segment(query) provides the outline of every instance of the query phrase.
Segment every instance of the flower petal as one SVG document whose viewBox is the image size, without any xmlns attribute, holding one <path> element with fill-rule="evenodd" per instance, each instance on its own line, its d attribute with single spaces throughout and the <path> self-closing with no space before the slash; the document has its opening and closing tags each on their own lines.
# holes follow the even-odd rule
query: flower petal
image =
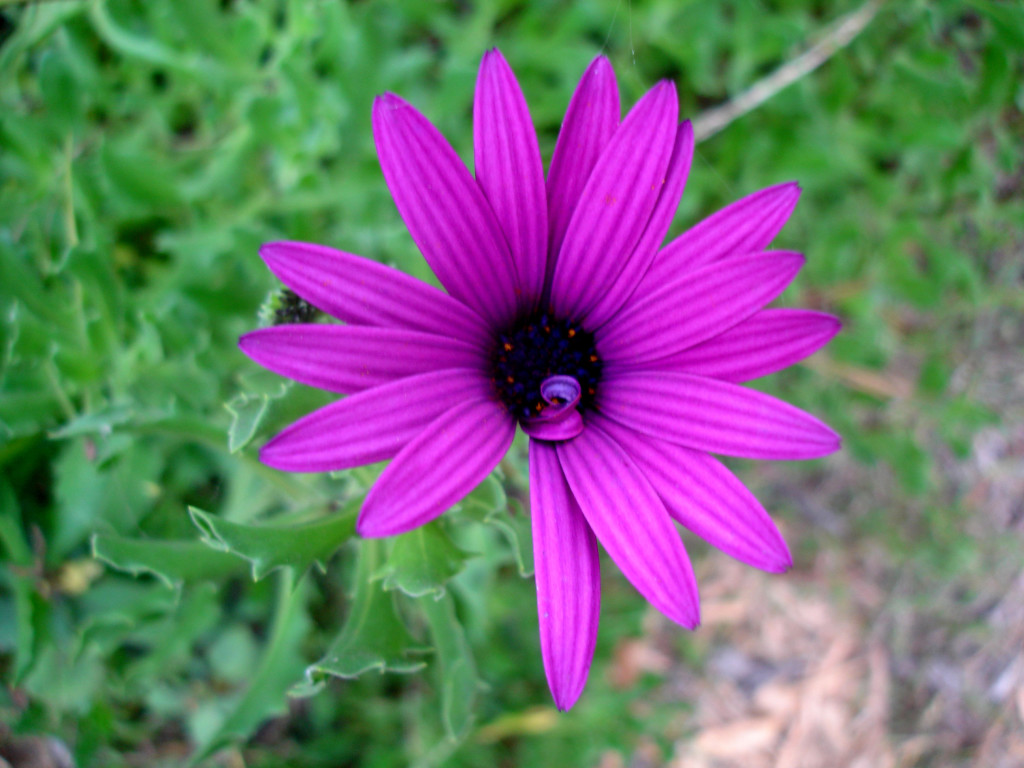
<svg viewBox="0 0 1024 768">
<path fill-rule="evenodd" d="M 587 326 L 600 327 L 623 305 L 633 292 L 657 255 L 674 217 L 684 190 L 691 164 L 694 146 L 694 137 L 691 123 L 687 120 L 678 128 L 674 147 L 665 177 L 662 181 L 662 189 L 643 235 L 611 288 L 600 296 L 595 306 L 587 315 Z"/>
<path fill-rule="evenodd" d="M 657 494 L 632 460 L 617 443 L 595 424 L 589 423 L 577 438 L 556 445 L 558 456 L 570 488 L 591 528 L 612 559 L 635 588 L 657 609 L 672 620 L 688 628 L 695 628 L 699 622 L 699 602 L 695 578 L 682 541 Z"/>
<path fill-rule="evenodd" d="M 553 153 L 547 180 L 549 235 L 548 250 L 551 255 L 548 262 L 546 288 L 550 288 L 554 265 L 554 256 L 560 250 L 571 219 L 583 190 L 599 157 L 607 145 L 619 124 L 620 106 L 617 84 L 612 66 L 606 57 L 600 56 L 593 60 L 584 73 L 569 103 Z"/>
<path fill-rule="evenodd" d="M 263 446 L 259 457 L 263 463 L 281 470 L 301 472 L 322 472 L 354 467 L 391 458 L 440 415 L 452 408 L 453 404 L 487 396 L 492 389 L 490 381 L 477 370 L 450 369 L 404 378 L 345 398 L 313 412 L 286 428 Z"/>
<path fill-rule="evenodd" d="M 754 253 L 766 249 L 788 220 L 799 198 L 800 188 L 796 183 L 790 182 L 766 188 L 735 202 L 706 218 L 671 242 L 658 255 L 636 291 L 641 294 L 651 291 L 680 273 L 697 269 L 729 256 Z"/>
<path fill-rule="evenodd" d="M 611 435 L 631 457 L 661 498 L 671 516 L 687 529 L 729 555 L 754 567 L 771 572 L 783 572 L 792 566 L 792 557 L 778 529 L 756 497 L 720 462 L 706 454 L 643 435 L 596 414 L 592 419 Z"/>
<path fill-rule="evenodd" d="M 279 374 L 311 386 L 342 393 L 355 393 L 399 378 L 446 368 L 484 368 L 484 354 L 467 342 L 414 330 L 318 324 L 295 324 L 261 329 L 242 335 L 238 346 L 254 361 Z"/>
<path fill-rule="evenodd" d="M 728 258 L 694 272 L 682 273 L 642 296 L 634 295 L 623 309 L 599 332 L 597 350 L 602 359 L 628 365 L 664 358 L 714 337 L 741 322 L 783 292 L 805 262 L 802 255 L 790 252 L 768 252 Z"/>
<path fill-rule="evenodd" d="M 274 274 L 301 297 L 328 314 L 350 324 L 414 329 L 467 340 L 481 346 L 489 343 L 488 331 L 481 317 L 460 302 L 436 288 L 395 269 L 368 259 L 320 245 L 284 241 L 265 244 L 260 250 L 260 255 Z"/>
<path fill-rule="evenodd" d="M 513 262 L 499 224 L 480 188 L 456 153 L 432 124 L 412 106 L 393 94 L 385 94 L 374 101 L 373 126 L 380 164 L 390 191 L 413 239 L 438 278 L 451 295 L 497 325 L 507 324 L 516 314 L 519 283 Z"/>
<path fill-rule="evenodd" d="M 613 283 L 641 238 L 661 193 L 677 130 L 678 103 L 674 83 L 663 81 L 654 86 L 631 110 L 599 158 L 582 193 L 557 257 L 551 289 L 551 304 L 561 315 L 579 317 L 594 306 L 599 298 Z"/>
<path fill-rule="evenodd" d="M 610 374 L 602 383 L 598 395 L 598 408 L 605 416 L 646 435 L 707 452 L 757 459 L 807 459 L 821 457 L 840 449 L 840 437 L 824 423 L 796 407 L 763 393 L 726 382 L 680 373 L 653 371 L 627 371 Z"/>
<path fill-rule="evenodd" d="M 526 102 L 513 72 L 500 52 L 494 48 L 485 54 L 480 65 L 474 103 L 474 141 L 476 177 L 502 228 L 518 273 L 526 305 L 534 307 L 540 299 L 543 288 L 547 255 L 547 202 L 542 161 L 536 135 Z"/>
<path fill-rule="evenodd" d="M 833 316 L 815 311 L 795 309 L 768 309 L 756 313 L 744 321 L 718 336 L 650 365 L 659 369 L 683 372 L 735 382 L 743 382 L 762 377 L 786 368 L 813 354 L 830 341 L 841 328 L 841 322 Z"/>
<path fill-rule="evenodd" d="M 573 706 L 585 686 L 596 643 L 600 608 L 600 572 L 597 542 L 567 484 L 554 446 L 531 440 L 529 452 L 530 470 L 530 496 L 540 641 L 545 671 L 552 695 L 559 710 L 565 711 Z"/>
<path fill-rule="evenodd" d="M 542 382 L 540 392 L 547 405 L 539 413 L 520 420 L 520 426 L 527 435 L 537 440 L 558 441 L 570 439 L 578 435 L 584 428 L 583 418 L 577 409 L 581 396 L 581 389 L 577 380 L 570 376 L 556 375 L 549 377 Z"/>
<path fill-rule="evenodd" d="M 504 406 L 490 394 L 467 402 L 461 402 L 440 415 L 402 449 L 382 474 L 367 496 L 357 522 L 357 530 L 363 537 L 383 537 L 402 533 L 429 522 L 464 497 L 494 469 L 512 444 L 515 432 L 515 422 Z"/>
<path fill-rule="evenodd" d="M 582 432 L 585 427 L 583 419 L 578 410 L 571 408 L 560 413 L 558 418 L 552 419 L 527 418 L 521 421 L 520 425 L 524 433 L 535 440 L 556 442 L 572 439 Z"/>
</svg>

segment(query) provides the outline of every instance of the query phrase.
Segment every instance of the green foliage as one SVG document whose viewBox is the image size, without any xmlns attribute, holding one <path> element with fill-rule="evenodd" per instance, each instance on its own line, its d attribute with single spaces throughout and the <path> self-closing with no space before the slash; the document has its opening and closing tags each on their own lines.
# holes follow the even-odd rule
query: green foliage
<svg viewBox="0 0 1024 768">
<path fill-rule="evenodd" d="M 288 567 L 302 573 L 313 564 L 322 570 L 328 558 L 355 533 L 356 509 L 350 509 L 319 520 L 290 526 L 256 526 L 240 524 L 214 517 L 192 506 L 189 511 L 195 525 L 199 528 L 204 542 L 212 548 L 237 555 L 251 562 L 253 578 L 258 580 L 278 568 Z"/>
<path fill-rule="evenodd" d="M 308 592 L 304 583 L 295 586 L 291 575 L 282 575 L 279 580 L 276 612 L 264 654 L 254 672 L 248 685 L 240 695 L 212 703 L 209 717 L 197 739 L 198 746 L 189 765 L 197 765 L 221 747 L 246 738 L 269 716 L 283 714 L 287 711 L 286 693 L 303 667 L 301 648 L 309 628 L 309 622 L 305 613 L 306 596 Z"/>
<path fill-rule="evenodd" d="M 259 464 L 256 448 L 282 426 L 330 400 L 259 369 L 237 350 L 237 337 L 268 319 L 259 309 L 279 287 L 256 254 L 262 241 L 284 238 L 328 243 L 433 279 L 405 231 L 376 163 L 369 116 L 374 94 L 395 90 L 423 109 L 467 160 L 472 157 L 472 93 L 480 54 L 499 45 L 519 75 L 548 160 L 565 105 L 583 67 L 599 51 L 613 59 L 627 107 L 659 77 L 676 81 L 686 117 L 726 101 L 805 49 L 827 25 L 858 4 L 641 1 L 437 4 L 107 1 L 0 4 L 0 676 L 0 718 L 17 731 L 53 733 L 71 744 L 80 767 L 177 763 L 152 756 L 188 753 L 195 765 L 247 743 L 246 765 L 593 765 L 676 716 L 637 691 L 613 691 L 603 674 L 617 640 L 640 631 L 643 606 L 617 576 L 605 579 L 602 634 L 588 692 L 573 713 L 554 717 L 540 661 L 530 576 L 533 570 L 523 445 L 447 517 L 389 542 L 351 541 L 361 499 L 376 476 L 372 468 L 319 477 L 286 475 Z M 857 532 L 930 574 L 984 567 L 945 477 L 948 458 L 969 456 L 980 430 L 1000 422 L 998 402 L 978 362 L 989 344 L 983 329 L 1010 324 L 1024 311 L 1021 288 L 1024 11 L 1014 2 L 940 0 L 883 4 L 875 21 L 848 48 L 700 146 L 673 233 L 736 197 L 781 180 L 799 179 L 804 198 L 777 246 L 807 251 L 808 265 L 783 302 L 840 313 L 845 331 L 809 365 L 757 384 L 823 417 L 844 433 L 845 459 L 894 478 L 895 500 L 882 506 L 869 495 Z M 265 721 L 288 712 L 278 741 L 252 739 Z M 814 477 L 843 465 L 825 462 L 789 474 Z"/>
<path fill-rule="evenodd" d="M 424 664 L 411 655 L 424 649 L 417 646 L 396 612 L 393 599 L 374 578 L 380 566 L 382 558 L 382 543 L 368 539 L 360 544 L 353 585 L 352 604 L 343 629 L 321 660 L 306 669 L 307 683 L 296 691 L 305 695 L 315 692 L 327 676 L 355 678 L 369 671 L 410 673 L 422 668 Z"/>
<path fill-rule="evenodd" d="M 439 658 L 438 683 L 442 698 L 442 719 L 449 738 L 456 741 L 464 737 L 472 723 L 475 698 L 480 684 L 471 652 L 463 631 L 456 617 L 452 598 L 443 595 L 429 596 L 420 601 L 430 628 L 431 637 Z"/>
<path fill-rule="evenodd" d="M 487 478 L 460 503 L 461 512 L 468 519 L 493 525 L 502 533 L 512 551 L 519 574 L 524 577 L 532 576 L 534 571 L 533 560 L 532 535 L 529 517 L 518 500 L 508 498 L 501 484 L 496 477 L 492 476 Z"/>
<path fill-rule="evenodd" d="M 239 571 L 242 564 L 238 558 L 212 550 L 195 541 L 157 540 L 150 541 L 110 535 L 96 535 L 92 539 L 92 555 L 116 569 L 135 575 L 147 573 L 157 577 L 169 586 L 178 586 L 187 581 L 202 581 L 221 578 Z"/>
<path fill-rule="evenodd" d="M 433 522 L 395 538 L 391 551 L 383 567 L 375 574 L 375 578 L 383 578 L 384 590 L 398 590 L 411 597 L 430 596 L 439 601 L 444 595 L 446 582 L 461 571 L 466 554 L 454 545 L 439 523 Z"/>
</svg>

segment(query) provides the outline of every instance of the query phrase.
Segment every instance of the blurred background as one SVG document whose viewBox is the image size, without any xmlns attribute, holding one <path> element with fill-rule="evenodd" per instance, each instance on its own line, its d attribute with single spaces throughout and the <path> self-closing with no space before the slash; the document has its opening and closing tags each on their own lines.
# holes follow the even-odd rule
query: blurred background
<svg viewBox="0 0 1024 768">
<path fill-rule="evenodd" d="M 1024 211 L 1024 5 L 992 0 L 893 0 L 887 4 L 810 0 L 360 3 L 227 0 L 0 0 L 0 549 L 0 755 L 19 766 L 437 766 L 1024 766 Z M 660 77 L 677 82 L 683 115 L 704 119 L 780 68 L 794 77 L 785 88 L 769 79 L 764 102 L 700 142 L 673 234 L 734 199 L 776 182 L 799 180 L 804 196 L 777 244 L 807 253 L 808 265 L 781 302 L 840 314 L 845 332 L 808 363 L 754 384 L 822 417 L 845 436 L 842 453 L 805 464 L 730 462 L 781 524 L 797 563 L 787 576 L 766 576 L 686 538 L 701 582 L 704 624 L 691 634 L 662 621 L 611 566 L 606 568 L 600 637 L 587 691 L 569 714 L 554 712 L 539 655 L 521 446 L 461 508 L 420 532 L 383 544 L 351 540 L 353 513 L 376 470 L 294 477 L 260 467 L 255 449 L 279 428 L 327 399 L 261 371 L 237 350 L 236 337 L 272 316 L 277 285 L 256 254 L 262 241 L 284 238 L 326 243 L 430 278 L 388 195 L 374 155 L 369 115 L 374 94 L 391 89 L 418 105 L 470 163 L 472 90 L 481 53 L 501 47 L 525 90 L 547 162 L 576 79 L 598 52 L 613 60 L 626 108 Z M 812 72 L 799 68 L 808 50 L 826 62 Z"/>
</svg>

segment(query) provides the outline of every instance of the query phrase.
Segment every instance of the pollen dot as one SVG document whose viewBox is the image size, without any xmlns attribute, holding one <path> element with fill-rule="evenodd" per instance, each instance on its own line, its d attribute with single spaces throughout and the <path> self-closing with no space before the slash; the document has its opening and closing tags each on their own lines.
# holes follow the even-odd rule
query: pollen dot
<svg viewBox="0 0 1024 768">
<path fill-rule="evenodd" d="M 576 380 L 583 395 L 577 407 L 581 410 L 590 409 L 600 382 L 602 365 L 595 348 L 593 334 L 573 323 L 542 311 L 520 318 L 500 334 L 490 358 L 494 383 L 498 395 L 516 419 L 526 419 L 543 411 L 547 404 L 541 394 L 541 384 L 552 376 L 569 376 Z"/>
</svg>

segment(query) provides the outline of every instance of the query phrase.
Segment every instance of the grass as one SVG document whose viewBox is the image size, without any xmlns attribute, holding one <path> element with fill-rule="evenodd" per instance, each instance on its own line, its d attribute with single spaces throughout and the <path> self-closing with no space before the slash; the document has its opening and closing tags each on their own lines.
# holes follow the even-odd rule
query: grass
<svg viewBox="0 0 1024 768">
<path fill-rule="evenodd" d="M 509 459 L 502 479 L 413 546 L 453 565 L 445 599 L 457 620 L 432 622 L 412 597 L 354 580 L 357 545 L 339 532 L 333 557 L 298 546 L 283 555 L 262 525 L 313 524 L 358 501 L 374 473 L 293 478 L 259 466 L 254 446 L 325 398 L 256 370 L 235 347 L 277 285 L 255 254 L 261 242 L 282 237 L 332 244 L 431 278 L 395 211 L 376 163 L 369 118 L 373 95 L 390 89 L 413 101 L 470 160 L 472 87 L 482 51 L 498 45 L 518 73 L 548 160 L 566 103 L 582 69 L 597 52 L 613 60 L 627 106 L 660 77 L 677 82 L 684 116 L 706 116 L 806 50 L 857 3 L 633 2 L 451 4 L 58 0 L 2 4 L 0 25 L 0 651 L 2 744 L 33 734 L 51 734 L 70 746 L 79 766 L 179 765 L 192 758 L 220 765 L 617 765 L 629 760 L 668 761 L 715 731 L 703 697 L 737 680 L 708 639 L 777 670 L 788 669 L 744 622 L 687 634 L 665 631 L 612 568 L 608 570 L 597 659 L 585 697 L 570 714 L 555 715 L 543 680 L 520 516 L 504 512 L 523 497 L 521 453 Z M 845 331 L 810 363 L 757 384 L 825 418 L 845 436 L 844 453 L 809 465 L 736 465 L 786 529 L 799 563 L 788 583 L 810 602 L 829 594 L 864 648 L 881 646 L 891 688 L 878 736 L 897 759 L 952 766 L 1010 754 L 1013 725 L 1000 713 L 1017 688 L 998 687 L 1018 635 L 1021 527 L 1018 488 L 1024 409 L 1019 394 L 1024 274 L 1024 95 L 1018 51 L 1024 43 L 1024 11 L 1010 2 L 889 2 L 848 46 L 700 144 L 673 234 L 731 200 L 770 184 L 796 179 L 805 192 L 778 245 L 807 253 L 808 265 L 783 302 L 833 311 L 844 319 Z M 375 653 L 376 667 L 415 671 L 303 677 L 342 635 L 348 653 Z M 225 553 L 205 544 L 187 511 L 190 505 L 238 527 Z M 345 618 L 361 598 L 373 602 L 382 630 L 344 635 Z M 617 684 L 637 641 L 654 654 L 626 687 Z M 698 568 L 711 584 L 730 564 L 696 546 Z M 419 576 L 415 559 L 386 550 L 394 577 Z M 249 566 L 276 555 L 288 566 L 253 582 Z M 825 657 L 828 620 L 807 648 Z M 958 689 L 935 669 L 966 668 Z"/>
</svg>

